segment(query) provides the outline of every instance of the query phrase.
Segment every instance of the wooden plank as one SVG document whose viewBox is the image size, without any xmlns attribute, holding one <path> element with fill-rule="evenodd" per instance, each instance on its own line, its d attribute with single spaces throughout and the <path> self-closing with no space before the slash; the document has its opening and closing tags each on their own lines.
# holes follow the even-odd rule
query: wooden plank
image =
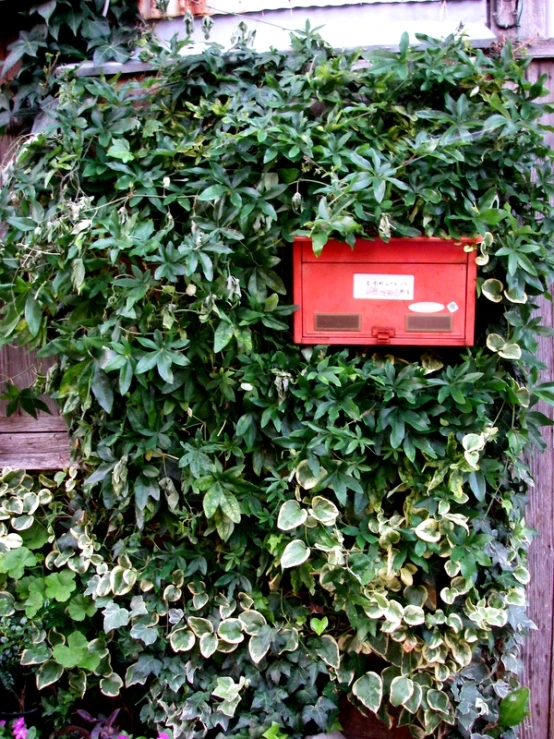
<svg viewBox="0 0 554 739">
<path fill-rule="evenodd" d="M 5 434 L 17 434 L 33 432 L 34 433 L 67 432 L 67 424 L 62 416 L 49 416 L 45 414 L 41 414 L 36 420 L 27 414 L 7 417 L 0 417 L 0 435 Z"/>
<path fill-rule="evenodd" d="M 7 467 L 30 470 L 49 470 L 62 469 L 68 467 L 70 463 L 69 439 L 66 432 L 51 432 L 47 433 L 12 433 L 0 434 L 0 468 Z"/>
<path fill-rule="evenodd" d="M 29 352 L 25 347 L 15 346 L 7 346 L 0 348 L 0 391 L 4 392 L 5 384 L 9 382 L 20 388 L 30 387 L 34 382 L 38 373 L 45 374 L 50 366 L 54 363 L 54 360 L 38 360 L 34 352 Z M 59 415 L 59 409 L 55 401 L 47 397 L 41 397 L 51 411 L 51 416 L 40 411 L 40 415 L 49 418 Z M 0 418 L 6 416 L 7 401 L 0 401 Z M 16 414 L 22 416 L 28 415 L 20 411 Z"/>
<path fill-rule="evenodd" d="M 535 59 L 541 58 L 554 59 L 554 38 L 534 38 L 521 42 L 523 46 L 528 46 L 528 53 Z"/>
<path fill-rule="evenodd" d="M 552 493 L 554 486 L 554 470 L 552 452 L 554 441 L 554 430 L 550 428 L 544 433 L 548 448 L 544 454 L 534 453 L 531 459 L 531 470 L 536 482 L 535 488 L 530 492 L 526 523 L 537 530 L 538 534 L 531 546 L 529 554 L 529 565 L 531 581 L 528 587 L 529 609 L 528 615 L 536 624 L 537 630 L 532 632 L 525 645 L 523 657 L 525 667 L 524 682 L 531 690 L 531 716 L 525 721 L 521 734 L 521 739 L 548 739 L 553 736 L 552 693 L 553 666 L 552 662 L 554 630 L 553 625 L 554 585 L 554 497 Z M 550 369 L 554 366 L 554 343 L 550 338 L 540 341 L 538 356 Z M 542 301 L 541 307 L 544 324 L 553 325 L 553 307 L 546 301 Z M 542 412 L 548 412 L 547 408 L 541 407 Z"/>
<path fill-rule="evenodd" d="M 551 427 L 544 432 L 547 448 L 544 454 L 533 453 L 530 461 L 531 470 L 537 485 L 530 492 L 526 523 L 537 530 L 538 535 L 531 545 L 529 556 L 529 565 L 531 580 L 528 588 L 529 616 L 537 626 L 537 630 L 532 632 L 524 647 L 524 682 L 531 690 L 531 715 L 524 723 L 521 733 L 521 739 L 554 739 L 554 713 L 553 709 L 554 691 L 553 659 L 554 651 L 554 499 L 552 492 L 554 485 L 554 467 L 553 463 L 554 431 Z M 529 79 L 535 81 L 542 74 L 548 74 L 547 86 L 552 91 L 546 100 L 554 100 L 553 80 L 554 72 L 554 60 L 541 60 L 533 61 L 528 73 Z M 540 339 L 537 357 L 549 368 L 543 374 L 543 380 L 551 380 L 554 366 L 554 341 L 549 338 Z M 554 308 L 547 300 L 540 300 L 540 309 L 543 325 L 554 326 Z M 549 416 L 552 410 L 540 403 L 538 408 Z M 554 114 L 545 117 L 544 123 L 552 125 L 554 121 Z M 554 134 L 548 134 L 546 138 L 550 145 L 554 145 Z"/>
<path fill-rule="evenodd" d="M 25 469 L 59 469 L 69 466 L 69 440 L 65 420 L 59 416 L 59 410 L 54 400 L 43 397 L 52 414 L 39 412 L 36 419 L 20 410 L 10 417 L 6 417 L 7 401 L 0 401 L 0 467 L 6 466 Z M 39 361 L 34 354 L 27 351 L 22 347 L 7 346 L 0 349 L 0 389 L 3 390 L 8 380 L 20 387 L 26 387 L 32 384 L 38 371 L 45 372 L 50 362 Z"/>
</svg>

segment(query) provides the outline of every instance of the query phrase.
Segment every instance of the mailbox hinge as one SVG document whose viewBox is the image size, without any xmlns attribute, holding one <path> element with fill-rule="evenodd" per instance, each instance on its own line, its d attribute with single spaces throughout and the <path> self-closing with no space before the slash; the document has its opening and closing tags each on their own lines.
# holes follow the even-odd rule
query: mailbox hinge
<svg viewBox="0 0 554 739">
<path fill-rule="evenodd" d="M 372 336 L 376 339 L 378 343 L 390 343 L 391 339 L 395 337 L 395 328 L 390 328 L 372 327 Z"/>
</svg>

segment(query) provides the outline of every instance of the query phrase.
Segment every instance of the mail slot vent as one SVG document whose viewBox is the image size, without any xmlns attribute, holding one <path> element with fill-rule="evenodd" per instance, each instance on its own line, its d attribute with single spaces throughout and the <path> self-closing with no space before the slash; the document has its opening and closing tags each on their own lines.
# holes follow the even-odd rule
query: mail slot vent
<svg viewBox="0 0 554 739">
<path fill-rule="evenodd" d="M 315 331 L 361 331 L 361 316 L 358 314 L 315 314 Z"/>
<path fill-rule="evenodd" d="M 406 318 L 406 331 L 413 332 L 452 332 L 452 317 L 447 315 L 436 316 L 418 315 L 408 315 Z"/>
</svg>

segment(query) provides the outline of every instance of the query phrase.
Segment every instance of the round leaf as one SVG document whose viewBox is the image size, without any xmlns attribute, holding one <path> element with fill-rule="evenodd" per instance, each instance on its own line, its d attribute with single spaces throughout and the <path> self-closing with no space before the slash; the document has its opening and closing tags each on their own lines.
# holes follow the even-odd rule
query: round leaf
<svg viewBox="0 0 554 739">
<path fill-rule="evenodd" d="M 204 633 L 200 639 L 200 651 L 203 657 L 207 659 L 212 656 L 217 649 L 218 643 L 218 639 L 216 635 L 212 633 Z"/>
<path fill-rule="evenodd" d="M 324 525 L 333 525 L 340 514 L 336 506 L 330 501 L 320 496 L 315 496 L 312 501 L 311 516 Z"/>
<path fill-rule="evenodd" d="M 441 535 L 438 529 L 438 522 L 434 519 L 426 519 L 413 530 L 417 537 L 426 542 L 432 543 L 439 542 Z"/>
<path fill-rule="evenodd" d="M 260 613 L 254 610 L 246 610 L 239 615 L 239 619 L 246 633 L 251 636 L 258 634 L 263 626 L 265 626 L 267 622 L 264 616 Z"/>
<path fill-rule="evenodd" d="M 63 666 L 52 660 L 50 660 L 42 664 L 37 673 L 36 682 L 38 690 L 41 690 L 48 686 L 57 682 L 63 674 L 64 670 Z"/>
<path fill-rule="evenodd" d="M 100 680 L 100 689 L 103 694 L 109 697 L 115 697 L 119 695 L 120 691 L 124 684 L 122 678 L 115 672 L 110 675 Z"/>
<path fill-rule="evenodd" d="M 492 278 L 485 281 L 482 286 L 482 292 L 485 297 L 493 302 L 498 303 L 502 301 L 504 286 L 502 282 L 497 279 Z"/>
<path fill-rule="evenodd" d="M 307 518 L 307 511 L 301 508 L 299 504 L 296 500 L 288 500 L 282 505 L 278 515 L 277 526 L 280 530 L 285 531 L 291 530 L 304 524 Z"/>
<path fill-rule="evenodd" d="M 396 706 L 404 705 L 412 697 L 414 690 L 414 685 L 412 680 L 406 677 L 400 676 L 394 678 L 391 683 L 390 692 L 390 701 L 391 705 Z"/>
<path fill-rule="evenodd" d="M 221 622 L 218 629 L 218 636 L 228 643 L 237 644 L 244 640 L 244 636 L 242 632 L 242 626 L 241 621 L 237 618 L 230 618 Z"/>
<path fill-rule="evenodd" d="M 169 639 L 172 649 L 176 652 L 183 652 L 190 651 L 195 644 L 196 638 L 193 632 L 186 628 L 183 627 L 174 631 L 169 634 Z"/>
<path fill-rule="evenodd" d="M 370 710 L 376 713 L 379 709 L 382 701 L 383 691 L 383 684 L 380 676 L 373 672 L 368 672 L 357 680 L 352 687 L 352 692 L 363 705 Z"/>
<path fill-rule="evenodd" d="M 296 470 L 296 479 L 299 485 L 305 490 L 309 490 L 315 487 L 320 481 L 326 477 L 327 471 L 322 468 L 317 476 L 312 472 L 307 461 L 303 460 L 298 466 Z"/>
<path fill-rule="evenodd" d="M 292 540 L 286 547 L 281 557 L 281 567 L 284 569 L 301 565 L 303 563 L 310 557 L 310 548 L 301 540 Z"/>
</svg>

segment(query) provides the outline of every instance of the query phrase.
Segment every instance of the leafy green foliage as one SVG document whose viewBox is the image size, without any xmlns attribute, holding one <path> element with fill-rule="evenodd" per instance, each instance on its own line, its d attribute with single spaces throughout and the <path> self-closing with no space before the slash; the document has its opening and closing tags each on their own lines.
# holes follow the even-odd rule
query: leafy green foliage
<svg viewBox="0 0 554 739">
<path fill-rule="evenodd" d="M 62 64 L 79 63 L 91 57 L 96 65 L 111 61 L 124 62 L 129 59 L 141 31 L 136 2 L 132 0 L 112 0 L 107 4 L 102 0 L 83 0 L 77 3 L 70 0 L 49 0 L 30 7 L 3 10 L 5 23 L 13 30 L 19 30 L 19 36 L 9 47 L 8 57 L 0 64 L 0 70 L 7 80 L 1 84 L 0 99 L 0 129 L 25 123 L 29 126 L 37 115 L 52 105 L 52 95 L 57 88 L 56 69 Z M 36 306 L 30 301 L 28 311 L 36 313 Z"/>
<path fill-rule="evenodd" d="M 22 662 L 39 665 L 38 686 L 57 684 L 76 698 L 131 690 L 143 721 L 188 737 L 204 735 L 298 737 L 333 725 L 341 694 L 389 722 L 393 716 L 416 737 L 448 732 L 454 738 L 509 730 L 501 697 L 517 693 L 518 645 L 530 623 L 525 616 L 526 551 L 530 537 L 522 516 L 530 475 L 521 452 L 532 443 L 541 446 L 538 398 L 552 401 L 552 386 L 538 383 L 537 335 L 545 334 L 532 303 L 552 279 L 552 155 L 542 141 L 542 82 L 530 84 L 509 46 L 490 57 L 456 37 L 410 49 L 405 38 L 398 53 L 336 54 L 309 30 L 293 38 L 294 53 L 255 54 L 242 44 L 224 56 L 216 46 L 193 58 L 158 49 L 159 74 L 143 81 L 120 84 L 97 79 L 65 79 L 48 129 L 20 147 L 2 196 L 0 214 L 9 227 L 3 241 L 1 296 L 5 301 L 0 328 L 2 342 L 18 341 L 57 361 L 47 384 L 70 423 L 84 479 L 73 470 L 51 482 L 7 471 L 1 489 L 0 581 L 5 611 L 37 619 L 38 636 Z M 479 235 L 481 321 L 476 347 L 460 352 L 373 354 L 348 348 L 294 347 L 288 335 L 291 306 L 288 248 L 294 233 L 310 234 L 318 252 L 332 235 L 355 245 L 355 235 Z"/>
</svg>

